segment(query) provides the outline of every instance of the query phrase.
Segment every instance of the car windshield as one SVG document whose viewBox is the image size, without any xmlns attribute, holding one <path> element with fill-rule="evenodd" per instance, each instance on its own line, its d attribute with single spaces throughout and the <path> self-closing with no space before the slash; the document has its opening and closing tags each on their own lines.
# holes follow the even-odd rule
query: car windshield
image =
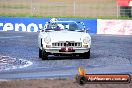
<svg viewBox="0 0 132 88">
<path fill-rule="evenodd" d="M 53 30 L 58 31 L 62 30 L 75 31 L 81 31 L 82 30 L 76 22 L 65 22 L 57 21 L 59 22 L 50 23 L 50 21 L 47 25 L 46 30 L 45 28 L 46 32 L 48 30 Z"/>
</svg>

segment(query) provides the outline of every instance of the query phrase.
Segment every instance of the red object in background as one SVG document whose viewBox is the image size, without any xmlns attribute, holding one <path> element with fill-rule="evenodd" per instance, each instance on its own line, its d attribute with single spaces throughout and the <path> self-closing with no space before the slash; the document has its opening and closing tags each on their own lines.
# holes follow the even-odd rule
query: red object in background
<svg viewBox="0 0 132 88">
<path fill-rule="evenodd" d="M 132 1 L 132 0 L 117 0 L 118 7 L 119 6 L 129 6 L 130 1 Z"/>
</svg>

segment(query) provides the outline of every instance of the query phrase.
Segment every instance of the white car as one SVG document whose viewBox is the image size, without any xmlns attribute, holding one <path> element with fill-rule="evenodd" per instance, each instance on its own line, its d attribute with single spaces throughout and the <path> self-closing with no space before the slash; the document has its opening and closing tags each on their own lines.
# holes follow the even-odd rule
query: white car
<svg viewBox="0 0 132 88">
<path fill-rule="evenodd" d="M 69 55 L 73 56 L 74 55 L 78 55 L 86 59 L 89 59 L 90 57 L 91 38 L 89 34 L 85 28 L 84 24 L 82 22 L 68 21 L 60 21 L 56 20 L 54 21 L 46 22 L 45 27 L 41 31 L 38 36 L 39 55 L 39 58 L 43 58 L 41 59 L 44 60 L 48 59 L 48 55 L 58 55 L 56 56 L 65 55 Z"/>
</svg>

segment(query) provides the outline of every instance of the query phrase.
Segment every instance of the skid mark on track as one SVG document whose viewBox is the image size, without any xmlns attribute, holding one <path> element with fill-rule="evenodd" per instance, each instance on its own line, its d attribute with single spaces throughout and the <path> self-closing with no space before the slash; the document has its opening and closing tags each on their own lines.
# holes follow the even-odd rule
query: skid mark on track
<svg viewBox="0 0 132 88">
<path fill-rule="evenodd" d="M 0 56 L 0 71 L 10 70 L 13 69 L 24 68 L 29 66 L 33 64 L 32 62 L 27 60 L 14 58 L 7 56 Z"/>
</svg>

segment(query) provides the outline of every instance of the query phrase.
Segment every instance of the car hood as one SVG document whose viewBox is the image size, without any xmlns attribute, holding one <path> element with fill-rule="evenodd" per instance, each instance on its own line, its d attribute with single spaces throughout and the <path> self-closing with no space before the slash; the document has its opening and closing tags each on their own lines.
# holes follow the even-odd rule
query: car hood
<svg viewBox="0 0 132 88">
<path fill-rule="evenodd" d="M 70 31 L 55 31 L 53 32 L 48 32 L 48 34 L 50 37 L 52 42 L 63 41 L 73 41 L 80 42 L 83 35 L 84 34 L 86 33 L 82 32 Z"/>
</svg>

